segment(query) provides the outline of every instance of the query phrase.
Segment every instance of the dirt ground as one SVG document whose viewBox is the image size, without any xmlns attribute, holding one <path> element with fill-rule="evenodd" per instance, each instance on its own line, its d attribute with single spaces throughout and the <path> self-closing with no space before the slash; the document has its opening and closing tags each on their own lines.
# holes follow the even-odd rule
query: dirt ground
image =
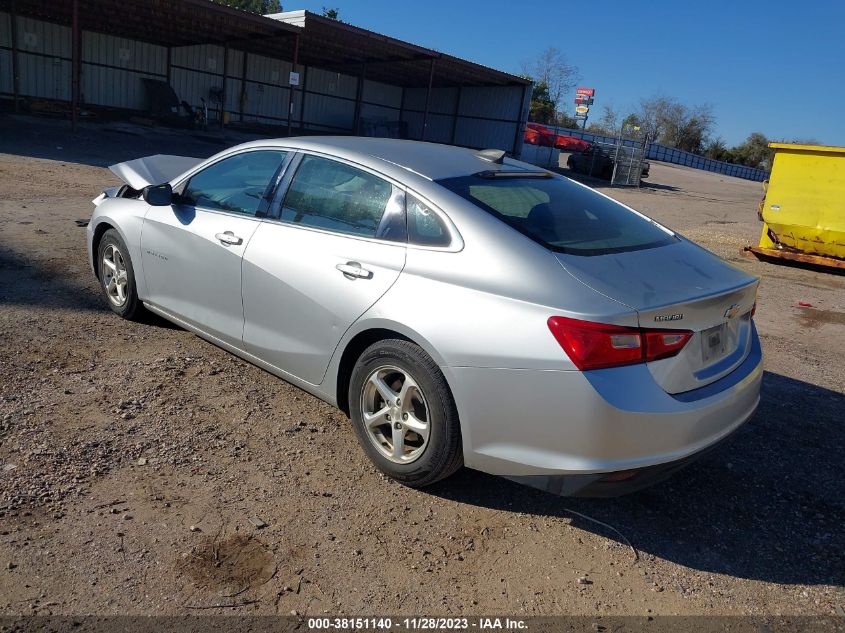
<svg viewBox="0 0 845 633">
<path fill-rule="evenodd" d="M 845 607 L 845 496 L 841 469 L 845 445 L 845 276 L 743 259 L 739 248 L 758 239 L 761 184 L 657 163 L 642 190 L 601 189 L 667 224 L 762 279 L 757 317 L 766 359 L 763 400 L 757 414 L 732 440 L 668 481 L 642 493 L 611 500 L 559 498 L 468 469 L 424 492 L 407 489 L 380 476 L 360 451 L 345 415 L 292 386 L 163 321 L 124 323 L 107 309 L 86 261 L 83 229 L 73 222 L 90 216 L 92 197 L 116 180 L 103 166 L 147 154 L 172 153 L 206 156 L 238 140 L 121 126 L 87 127 L 74 137 L 65 123 L 6 116 L 0 128 L 0 614 L 176 614 L 199 613 L 464 614 L 842 614 Z M 619 535 L 570 511 L 588 515 L 618 529 L 639 552 L 639 561 Z"/>
</svg>

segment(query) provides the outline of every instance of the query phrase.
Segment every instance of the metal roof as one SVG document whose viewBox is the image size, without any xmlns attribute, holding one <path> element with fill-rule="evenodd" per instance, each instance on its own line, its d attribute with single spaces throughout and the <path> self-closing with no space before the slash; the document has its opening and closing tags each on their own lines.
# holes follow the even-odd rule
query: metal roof
<svg viewBox="0 0 845 633">
<path fill-rule="evenodd" d="M 434 86 L 527 85 L 526 79 L 417 45 L 306 11 L 289 12 L 272 16 L 261 16 L 206 0 L 127 0 L 118 3 L 111 0 L 78 0 L 79 25 L 82 29 L 174 47 L 198 44 L 228 45 L 232 48 L 279 59 L 292 60 L 294 56 L 295 36 L 299 35 L 298 63 L 358 76 L 365 67 L 366 78 L 406 87 L 428 85 L 430 75 Z M 67 25 L 72 21 L 74 0 L 0 0 L 0 10 Z M 432 59 L 435 66 L 431 76 Z"/>
</svg>

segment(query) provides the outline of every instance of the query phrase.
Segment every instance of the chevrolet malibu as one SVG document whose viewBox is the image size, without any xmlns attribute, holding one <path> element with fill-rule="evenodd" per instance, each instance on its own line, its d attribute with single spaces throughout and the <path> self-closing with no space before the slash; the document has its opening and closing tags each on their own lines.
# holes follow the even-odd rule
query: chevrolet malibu
<svg viewBox="0 0 845 633">
<path fill-rule="evenodd" d="M 463 465 L 561 494 L 602 496 L 630 491 L 660 480 L 731 434 L 752 415 L 759 401 L 762 356 L 753 318 L 758 281 L 642 214 L 576 182 L 504 156 L 503 152 L 388 139 L 312 137 L 257 141 L 234 147 L 206 160 L 158 154 L 111 167 L 127 184 L 105 190 L 97 199 L 87 231 L 88 255 L 109 307 L 127 320 L 153 312 L 347 412 L 362 449 L 380 470 L 407 485 L 421 487 L 447 477 Z"/>
</svg>

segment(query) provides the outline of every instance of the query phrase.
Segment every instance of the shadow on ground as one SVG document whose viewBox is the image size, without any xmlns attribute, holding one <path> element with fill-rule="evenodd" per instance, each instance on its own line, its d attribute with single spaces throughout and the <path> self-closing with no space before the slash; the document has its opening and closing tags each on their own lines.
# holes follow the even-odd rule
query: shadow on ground
<svg viewBox="0 0 845 633">
<path fill-rule="evenodd" d="M 618 536 L 611 531 L 567 513 L 566 507 L 612 525 L 626 535 L 638 550 L 698 570 L 770 582 L 796 584 L 843 584 L 845 580 L 845 490 L 842 483 L 842 456 L 845 451 L 845 395 L 769 372 L 764 374 L 763 399 L 755 416 L 725 443 L 667 481 L 645 491 L 613 499 L 562 498 L 468 469 L 426 491 L 438 496 L 473 505 L 507 511 L 570 518 L 576 527 L 618 540 Z"/>
<path fill-rule="evenodd" d="M 74 279 L 78 274 L 64 267 L 54 265 L 50 262 L 28 257 L 0 244 L 0 305 L 12 305 L 89 311 L 108 314 L 109 308 L 92 273 L 86 268 L 86 273 L 91 274 L 91 286 L 78 283 Z M 168 329 L 180 329 L 178 326 L 148 311 L 142 316 L 145 324 Z"/>
<path fill-rule="evenodd" d="M 92 288 L 76 282 L 73 278 L 74 272 L 49 260 L 40 260 L 12 250 L 4 245 L 0 245 L 0 305 L 7 304 L 26 306 L 39 306 L 80 310 L 100 311 L 108 309 L 103 303 Z"/>
<path fill-rule="evenodd" d="M 681 188 L 675 186 L 657 183 L 645 180 L 641 180 L 640 189 L 648 190 L 661 191 L 667 191 L 674 192 L 681 191 Z"/>
<path fill-rule="evenodd" d="M 73 132 L 68 121 L 4 113 L 0 113 L 0 153 L 102 167 L 144 156 L 158 154 L 171 154 L 205 158 L 232 146 L 253 138 L 261 138 L 259 134 L 222 133 L 218 130 L 203 131 L 144 126 L 127 123 L 82 124 L 78 132 Z"/>
</svg>

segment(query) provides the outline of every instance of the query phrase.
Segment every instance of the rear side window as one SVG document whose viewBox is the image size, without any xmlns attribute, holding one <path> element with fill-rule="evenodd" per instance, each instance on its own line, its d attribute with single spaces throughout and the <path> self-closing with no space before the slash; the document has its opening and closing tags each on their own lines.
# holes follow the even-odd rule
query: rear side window
<svg viewBox="0 0 845 633">
<path fill-rule="evenodd" d="M 427 205 L 408 193 L 406 206 L 407 216 L 408 243 L 427 246 L 437 246 L 441 247 L 450 245 L 450 235 L 444 221 Z"/>
<path fill-rule="evenodd" d="M 244 152 L 217 162 L 197 173 L 186 184 L 181 194 L 182 203 L 204 208 L 246 215 L 255 216 L 261 205 L 267 203 L 265 196 L 269 191 L 274 176 L 284 160 L 286 152 L 273 150 Z"/>
<path fill-rule="evenodd" d="M 438 181 L 442 185 L 492 214 L 517 230 L 555 251 L 580 255 L 597 255 L 650 248 L 665 245 L 677 240 L 674 235 L 654 222 L 587 188 L 561 177 L 486 177 L 481 174 Z"/>
<path fill-rule="evenodd" d="M 368 237 L 377 237 L 393 241 L 405 241 L 404 201 L 402 193 L 388 182 L 372 174 L 336 161 L 306 154 L 293 178 L 283 203 L 280 219 L 284 222 Z"/>
</svg>

